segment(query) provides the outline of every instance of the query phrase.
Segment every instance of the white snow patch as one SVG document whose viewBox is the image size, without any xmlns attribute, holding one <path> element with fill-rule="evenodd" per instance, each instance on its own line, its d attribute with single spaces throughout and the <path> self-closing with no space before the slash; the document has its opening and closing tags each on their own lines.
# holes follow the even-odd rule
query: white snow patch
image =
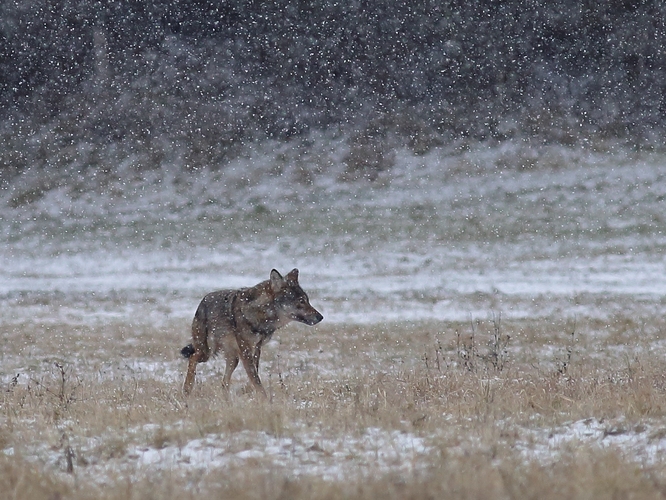
<svg viewBox="0 0 666 500">
<path fill-rule="evenodd" d="M 388 431 L 376 428 L 368 428 L 363 435 L 356 437 L 344 435 L 334 438 L 305 433 L 296 437 L 277 437 L 264 432 L 243 431 L 232 435 L 221 435 L 192 440 L 182 447 L 170 445 L 161 449 L 138 447 L 127 452 L 139 468 L 148 468 L 152 470 L 173 469 L 188 470 L 192 469 L 207 470 L 243 465 L 247 461 L 259 461 L 267 468 L 277 468 L 287 471 L 294 476 L 316 475 L 328 480 L 341 480 L 354 474 L 370 474 L 374 472 L 398 471 L 407 472 L 427 464 L 427 456 L 431 451 L 424 438 L 400 431 Z"/>
<path fill-rule="evenodd" d="M 522 430 L 523 442 L 517 444 L 525 458 L 535 458 L 544 462 L 556 460 L 560 453 L 569 447 L 583 444 L 605 449 L 611 449 L 619 451 L 626 458 L 633 461 L 650 465 L 663 462 L 666 450 L 666 426 L 651 422 L 636 424 L 631 424 L 621 421 L 606 421 L 591 418 L 572 422 L 550 429 Z"/>
</svg>

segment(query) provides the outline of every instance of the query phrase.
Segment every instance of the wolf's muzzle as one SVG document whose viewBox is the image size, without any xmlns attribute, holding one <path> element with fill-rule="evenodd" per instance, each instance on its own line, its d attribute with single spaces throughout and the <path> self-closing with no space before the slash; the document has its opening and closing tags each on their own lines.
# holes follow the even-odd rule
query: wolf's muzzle
<svg viewBox="0 0 666 500">
<path fill-rule="evenodd" d="M 301 322 L 310 326 L 316 325 L 323 320 L 323 316 L 317 311 L 315 311 L 315 314 L 305 315 L 299 315 L 297 314 L 293 316 L 294 320 Z"/>
</svg>

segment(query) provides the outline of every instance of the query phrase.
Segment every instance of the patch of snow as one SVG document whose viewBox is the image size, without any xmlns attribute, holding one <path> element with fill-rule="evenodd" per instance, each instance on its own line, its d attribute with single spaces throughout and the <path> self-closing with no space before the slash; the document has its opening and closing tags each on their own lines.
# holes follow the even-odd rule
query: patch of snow
<svg viewBox="0 0 666 500">
<path fill-rule="evenodd" d="M 345 435 L 333 438 L 307 433 L 296 438 L 277 437 L 264 432 L 243 431 L 233 435 L 221 435 L 192 440 L 183 446 L 167 446 L 161 449 L 137 447 L 128 452 L 139 468 L 164 469 L 198 469 L 225 468 L 235 465 L 240 466 L 247 461 L 260 461 L 268 467 L 286 470 L 295 476 L 306 475 L 317 475 L 329 480 L 342 480 L 352 474 L 361 473 L 384 472 L 390 470 L 410 470 L 420 462 L 424 467 L 427 462 L 426 457 L 431 451 L 424 438 L 398 431 L 388 431 L 369 427 L 363 435 L 356 437 Z"/>
<path fill-rule="evenodd" d="M 524 458 L 536 458 L 541 461 L 546 462 L 557 459 L 558 454 L 569 446 L 581 444 L 594 446 L 602 449 L 608 448 L 620 451 L 627 459 L 641 463 L 653 465 L 662 461 L 666 450 L 666 427 L 655 423 L 629 424 L 622 421 L 606 421 L 590 418 L 569 423 L 550 429 L 523 430 L 524 441 L 518 445 Z"/>
</svg>

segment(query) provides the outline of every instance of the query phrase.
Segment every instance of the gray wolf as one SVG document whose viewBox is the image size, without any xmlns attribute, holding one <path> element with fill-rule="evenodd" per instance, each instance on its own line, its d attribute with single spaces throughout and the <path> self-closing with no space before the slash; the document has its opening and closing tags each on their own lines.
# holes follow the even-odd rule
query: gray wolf
<svg viewBox="0 0 666 500">
<path fill-rule="evenodd" d="M 298 281 L 299 271 L 295 268 L 284 277 L 274 268 L 270 274 L 270 278 L 252 287 L 233 290 L 222 290 L 209 293 L 200 302 L 192 323 L 192 343 L 182 349 L 181 353 L 189 362 L 183 388 L 184 394 L 189 394 L 194 384 L 197 363 L 207 362 L 211 356 L 223 352 L 226 363 L 223 384 L 228 389 L 232 374 L 241 359 L 253 387 L 261 394 L 266 395 L 259 376 L 259 362 L 262 346 L 269 340 L 276 330 L 293 321 L 314 325 L 322 321 L 323 317 L 310 303 L 307 295 L 300 286 Z"/>
</svg>

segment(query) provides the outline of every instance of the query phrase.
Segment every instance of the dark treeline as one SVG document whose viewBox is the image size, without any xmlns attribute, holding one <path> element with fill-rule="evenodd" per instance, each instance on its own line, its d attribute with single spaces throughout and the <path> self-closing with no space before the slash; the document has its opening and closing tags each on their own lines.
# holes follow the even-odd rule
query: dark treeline
<svg viewBox="0 0 666 500">
<path fill-rule="evenodd" d="M 0 112 L 2 144 L 1 165 L 15 170 L 26 167 L 41 145 L 43 157 L 77 141 L 89 145 L 121 144 L 126 150 L 145 145 L 155 148 L 185 147 L 193 163 L 221 162 L 236 145 L 268 137 L 284 139 L 331 126 L 363 127 L 378 121 L 404 135 L 428 135 L 442 141 L 463 137 L 482 140 L 527 137 L 545 142 L 575 143 L 589 137 L 629 139 L 642 144 L 657 144 L 666 124 L 666 3 L 658 1 L 489 0 L 479 1 L 342 1 L 143 0 L 2 0 L 0 7 Z"/>
</svg>

